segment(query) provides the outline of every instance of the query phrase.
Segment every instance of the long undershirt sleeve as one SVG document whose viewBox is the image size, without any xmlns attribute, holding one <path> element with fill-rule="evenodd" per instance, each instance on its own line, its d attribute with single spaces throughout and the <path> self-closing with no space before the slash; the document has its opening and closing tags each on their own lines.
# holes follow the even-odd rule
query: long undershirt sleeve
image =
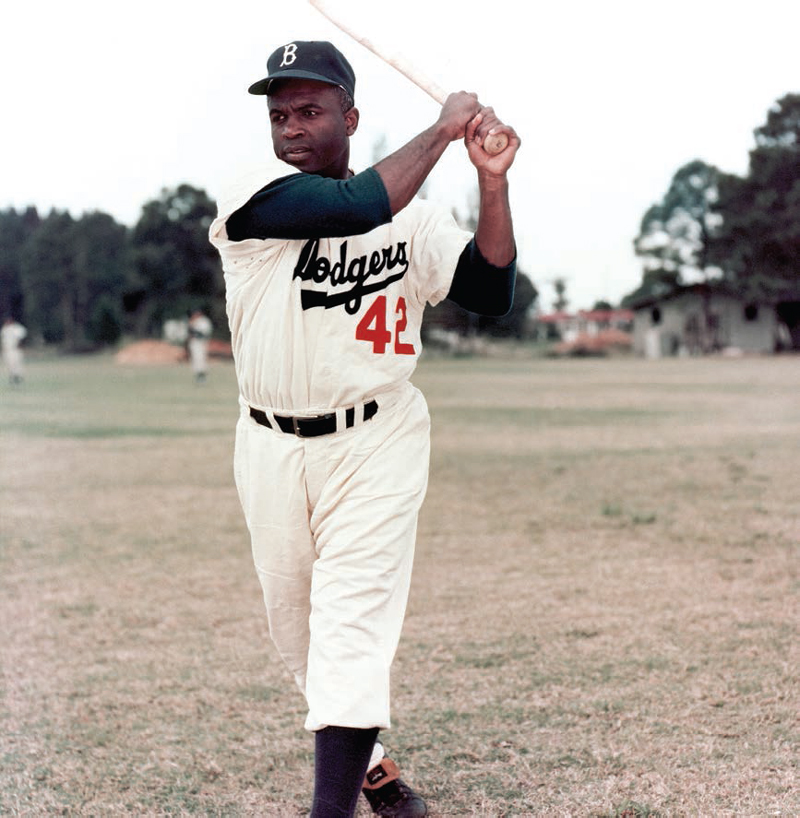
<svg viewBox="0 0 800 818">
<path fill-rule="evenodd" d="M 293 174 L 276 180 L 261 189 L 244 205 L 229 217 L 226 224 L 228 238 L 234 241 L 253 239 L 307 239 L 323 237 L 344 237 L 366 233 L 393 220 L 388 195 L 379 174 L 372 167 L 346 180 L 338 180 L 305 173 Z M 502 316 L 512 308 L 517 261 L 499 269 L 484 259 L 473 238 L 466 246 L 459 259 L 447 298 L 469 311 L 486 316 Z"/>
<path fill-rule="evenodd" d="M 485 316 L 499 317 L 508 313 L 512 308 L 516 276 L 516 259 L 504 267 L 496 267 L 488 262 L 482 255 L 473 237 L 460 256 L 447 298 L 467 310 Z"/>
<path fill-rule="evenodd" d="M 332 179 L 312 174 L 300 173 L 277 179 L 256 193 L 247 203 L 228 218 L 226 227 L 229 238 L 234 241 L 249 239 L 303 239 L 325 237 L 343 237 L 366 233 L 383 224 L 391 222 L 392 217 L 387 193 L 379 174 L 372 167 L 346 180 Z"/>
</svg>

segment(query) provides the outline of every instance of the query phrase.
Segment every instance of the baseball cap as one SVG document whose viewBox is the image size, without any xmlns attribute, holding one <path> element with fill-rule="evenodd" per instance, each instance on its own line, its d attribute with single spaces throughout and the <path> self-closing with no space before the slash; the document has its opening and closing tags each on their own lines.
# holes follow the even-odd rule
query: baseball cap
<svg viewBox="0 0 800 818">
<path fill-rule="evenodd" d="M 329 41 L 294 41 L 278 48 L 269 57 L 267 63 L 268 76 L 251 85 L 248 90 L 251 95 L 267 95 L 273 80 L 294 78 L 315 80 L 342 87 L 352 97 L 354 96 L 355 74 L 349 62 Z"/>
</svg>

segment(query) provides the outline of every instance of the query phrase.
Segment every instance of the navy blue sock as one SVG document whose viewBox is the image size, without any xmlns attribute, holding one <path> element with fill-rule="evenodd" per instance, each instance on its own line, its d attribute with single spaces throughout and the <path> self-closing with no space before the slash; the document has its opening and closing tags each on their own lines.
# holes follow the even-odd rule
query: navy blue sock
<svg viewBox="0 0 800 818">
<path fill-rule="evenodd" d="M 366 729 L 330 726 L 315 732 L 315 783 L 313 805 L 310 818 L 353 818 L 357 803 L 373 748 L 379 732 L 379 727 Z"/>
</svg>

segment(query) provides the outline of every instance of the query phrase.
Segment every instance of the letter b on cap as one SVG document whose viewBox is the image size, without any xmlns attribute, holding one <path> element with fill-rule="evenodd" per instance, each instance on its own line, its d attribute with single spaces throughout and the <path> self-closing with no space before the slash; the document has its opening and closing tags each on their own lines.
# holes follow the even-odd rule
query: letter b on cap
<svg viewBox="0 0 800 818">
<path fill-rule="evenodd" d="M 297 59 L 296 54 L 297 46 L 294 42 L 284 47 L 283 58 L 280 67 L 285 67 L 294 63 Z"/>
</svg>

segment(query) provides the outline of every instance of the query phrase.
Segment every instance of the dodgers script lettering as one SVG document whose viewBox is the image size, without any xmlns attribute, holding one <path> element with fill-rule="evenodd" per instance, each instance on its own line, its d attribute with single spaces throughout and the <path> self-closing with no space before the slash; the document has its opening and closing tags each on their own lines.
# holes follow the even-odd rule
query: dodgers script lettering
<svg viewBox="0 0 800 818">
<path fill-rule="evenodd" d="M 302 289 L 301 294 L 301 303 L 303 310 L 321 307 L 327 309 L 343 305 L 349 314 L 355 314 L 360 310 L 363 297 L 386 288 L 404 277 L 409 267 L 405 241 L 349 260 L 347 250 L 347 240 L 340 245 L 338 258 L 334 261 L 319 253 L 319 239 L 311 239 L 303 246 L 292 277 L 328 286 L 326 290 L 314 290 Z M 370 281 L 385 272 L 390 274 L 376 281 Z"/>
</svg>

